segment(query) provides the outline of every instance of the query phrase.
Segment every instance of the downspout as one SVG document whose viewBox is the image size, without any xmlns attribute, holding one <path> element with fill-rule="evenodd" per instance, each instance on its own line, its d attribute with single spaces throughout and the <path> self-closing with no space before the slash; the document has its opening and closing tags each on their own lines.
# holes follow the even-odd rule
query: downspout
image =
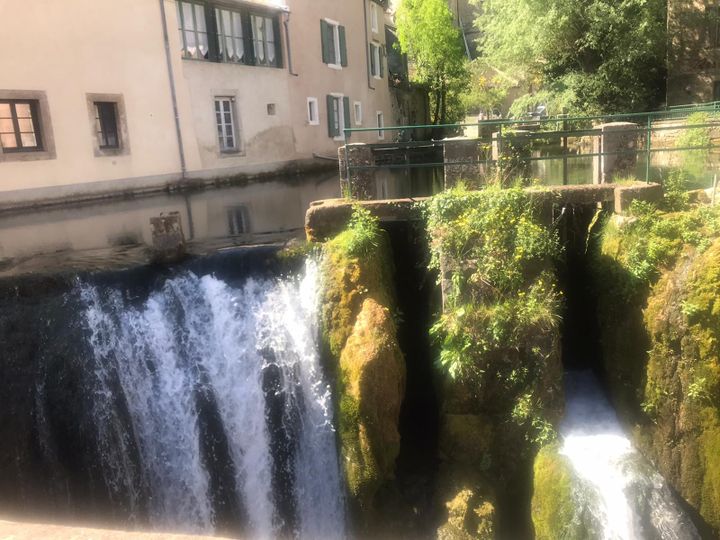
<svg viewBox="0 0 720 540">
<path fill-rule="evenodd" d="M 172 58 L 170 49 L 168 29 L 166 18 L 165 0 L 159 0 L 161 15 L 164 43 L 171 95 L 172 102 L 175 121 L 175 125 L 181 168 L 181 179 L 185 180 L 187 171 L 185 155 L 180 123 L 180 118 L 172 64 Z"/>
<path fill-rule="evenodd" d="M 370 39 L 368 39 L 368 27 L 367 4 L 367 0 L 363 0 L 364 17 L 365 41 L 366 64 L 366 68 L 368 88 L 372 90 L 375 90 L 371 83 L 370 64 L 369 47 Z"/>
<path fill-rule="evenodd" d="M 299 75 L 293 71 L 292 58 L 291 54 L 290 33 L 289 28 L 290 12 L 285 10 L 285 16 L 283 22 L 286 45 L 286 49 L 288 66 L 288 71 L 290 75 L 295 76 Z"/>
</svg>

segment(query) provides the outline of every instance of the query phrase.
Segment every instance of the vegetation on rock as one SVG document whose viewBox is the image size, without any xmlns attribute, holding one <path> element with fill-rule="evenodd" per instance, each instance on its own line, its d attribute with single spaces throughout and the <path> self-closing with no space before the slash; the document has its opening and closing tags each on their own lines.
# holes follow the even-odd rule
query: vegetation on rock
<svg viewBox="0 0 720 540">
<path fill-rule="evenodd" d="M 385 482 L 392 480 L 400 443 L 398 429 L 400 407 L 404 394 L 405 364 L 397 339 L 397 329 L 393 313 L 392 266 L 388 240 L 375 219 L 367 210 L 356 206 L 348 228 L 324 245 L 324 256 L 321 268 L 323 283 L 323 297 L 321 303 L 321 319 L 325 346 L 337 374 L 338 421 L 342 463 L 356 525 L 361 529 L 371 528 L 376 511 L 374 497 Z"/>
<path fill-rule="evenodd" d="M 595 283 L 598 293 L 604 367 L 613 398 L 621 414 L 635 425 L 636 438 L 641 447 L 678 491 L 718 534 L 720 530 L 720 370 L 720 232 L 720 209 L 702 206 L 678 212 L 665 213 L 647 204 L 635 204 L 632 209 L 634 216 L 624 224 L 614 220 L 608 221 L 603 228 L 600 253 L 595 264 Z"/>
</svg>

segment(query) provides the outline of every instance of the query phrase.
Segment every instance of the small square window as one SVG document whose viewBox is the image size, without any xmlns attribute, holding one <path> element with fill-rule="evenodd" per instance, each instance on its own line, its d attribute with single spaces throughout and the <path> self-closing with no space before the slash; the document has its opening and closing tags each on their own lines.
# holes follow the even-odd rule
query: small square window
<svg viewBox="0 0 720 540">
<path fill-rule="evenodd" d="M 274 103 L 271 103 L 267 104 L 267 114 L 270 116 L 275 116 L 276 114 L 276 104 Z"/>
<path fill-rule="evenodd" d="M 118 149 L 120 145 L 118 130 L 117 111 L 117 105 L 113 102 L 95 102 L 95 115 L 96 131 L 99 149 Z"/>
<path fill-rule="evenodd" d="M 235 115 L 234 98 L 230 97 L 217 97 L 215 100 L 215 107 L 216 123 L 219 145 L 221 152 L 239 152 L 238 133 L 236 126 Z"/>
<path fill-rule="evenodd" d="M 317 98 L 311 97 L 307 97 L 307 116 L 309 125 L 319 125 L 319 117 L 318 102 Z"/>
<path fill-rule="evenodd" d="M 355 102 L 354 103 L 354 116 L 355 124 L 359 126 L 360 125 L 362 125 L 362 103 L 358 101 L 357 101 Z"/>
</svg>

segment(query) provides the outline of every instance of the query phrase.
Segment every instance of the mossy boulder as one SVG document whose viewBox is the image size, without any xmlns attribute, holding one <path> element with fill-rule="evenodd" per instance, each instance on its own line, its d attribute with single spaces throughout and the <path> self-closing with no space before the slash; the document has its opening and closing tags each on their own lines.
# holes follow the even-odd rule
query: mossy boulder
<svg viewBox="0 0 720 540">
<path fill-rule="evenodd" d="M 393 478 L 395 463 L 400 447 L 400 436 L 397 428 L 401 402 L 404 395 L 405 367 L 402 353 L 397 342 L 395 325 L 388 308 L 380 305 L 374 298 L 366 298 L 341 355 L 340 364 L 342 391 L 340 402 L 340 432 L 345 471 L 349 492 L 357 501 L 362 509 L 371 509 L 374 495 L 384 482 Z"/>
<path fill-rule="evenodd" d="M 533 494 L 531 506 L 533 523 L 537 540 L 553 540 L 570 539 L 575 540 L 588 539 L 594 537 L 588 532 L 593 528 L 584 522 L 582 507 L 578 500 L 579 485 L 568 459 L 559 453 L 559 443 L 553 443 L 542 448 L 536 457 L 534 464 Z"/>
<path fill-rule="evenodd" d="M 394 480 L 395 462 L 400 451 L 399 416 L 405 389 L 405 362 L 398 342 L 392 274 L 392 257 L 387 236 L 370 217 L 360 214 L 346 230 L 325 244 L 321 272 L 322 284 L 321 314 L 322 334 L 328 368 L 336 374 L 340 452 L 348 493 L 354 529 L 362 535 L 381 528 L 376 499 L 379 491 Z"/>
</svg>

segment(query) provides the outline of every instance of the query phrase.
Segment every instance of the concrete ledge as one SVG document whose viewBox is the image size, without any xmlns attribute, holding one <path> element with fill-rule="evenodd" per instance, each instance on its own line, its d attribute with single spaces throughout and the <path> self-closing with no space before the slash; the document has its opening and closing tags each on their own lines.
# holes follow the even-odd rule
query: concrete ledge
<svg viewBox="0 0 720 540">
<path fill-rule="evenodd" d="M 648 202 L 658 202 L 662 200 L 663 196 L 663 190 L 660 184 L 650 183 L 652 184 L 644 184 L 622 185 L 617 186 L 615 190 L 614 207 L 615 213 L 622 215 L 626 214 L 631 204 L 635 200 L 640 200 Z"/>
<path fill-rule="evenodd" d="M 383 222 L 396 221 L 417 221 L 422 217 L 416 203 L 429 199 L 422 197 L 414 199 L 402 199 L 363 201 L 344 199 L 334 199 L 312 202 L 306 214 L 305 225 L 307 238 L 311 241 L 325 241 L 342 230 L 350 219 L 354 205 L 359 205 L 369 210 Z M 597 205 L 613 203 L 616 212 L 623 212 L 634 199 L 655 201 L 662 197 L 662 187 L 658 184 L 639 183 L 628 185 L 602 184 L 536 187 L 527 188 L 528 192 L 538 199 L 549 211 L 553 205 L 569 206 Z"/>
</svg>

